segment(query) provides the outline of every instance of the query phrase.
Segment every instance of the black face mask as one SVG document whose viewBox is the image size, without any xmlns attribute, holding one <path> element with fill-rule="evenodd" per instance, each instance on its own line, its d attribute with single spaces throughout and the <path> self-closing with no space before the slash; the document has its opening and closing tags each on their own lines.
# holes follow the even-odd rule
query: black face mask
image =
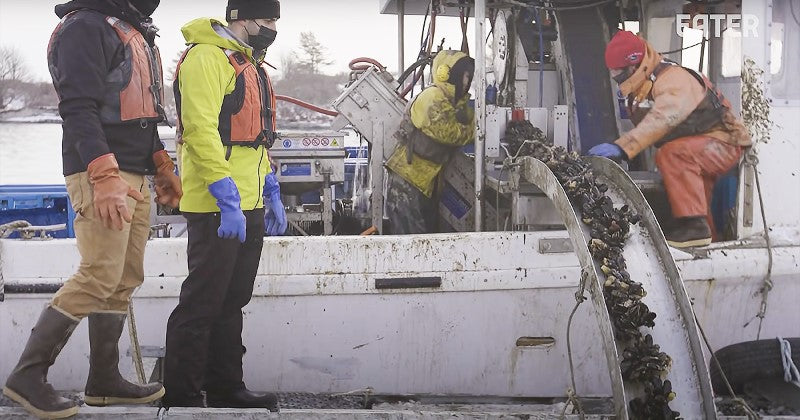
<svg viewBox="0 0 800 420">
<path fill-rule="evenodd" d="M 278 32 L 267 27 L 259 25 L 258 23 L 255 24 L 260 28 L 257 34 L 253 35 L 248 32 L 248 43 L 255 51 L 259 51 L 266 50 L 275 40 Z"/>
<path fill-rule="evenodd" d="M 633 72 L 629 71 L 629 68 L 625 68 L 622 73 L 612 77 L 614 81 L 618 84 L 622 84 L 625 81 L 631 76 L 632 76 Z"/>
<path fill-rule="evenodd" d="M 132 5 L 143 15 L 148 17 L 152 15 L 158 6 L 159 6 L 160 0 L 129 0 Z"/>
</svg>

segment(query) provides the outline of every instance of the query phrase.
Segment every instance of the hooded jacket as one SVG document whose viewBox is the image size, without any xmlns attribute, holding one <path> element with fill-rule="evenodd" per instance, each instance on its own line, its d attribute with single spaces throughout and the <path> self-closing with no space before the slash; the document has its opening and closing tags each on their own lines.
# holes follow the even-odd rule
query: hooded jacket
<svg viewBox="0 0 800 420">
<path fill-rule="evenodd" d="M 178 147 L 180 170 L 184 194 L 179 208 L 184 212 L 205 213 L 220 211 L 215 199 L 208 190 L 209 185 L 226 177 L 232 177 L 240 193 L 242 210 L 251 210 L 263 207 L 262 191 L 264 178 L 271 171 L 267 150 L 264 146 L 252 147 L 234 146 L 229 149 L 222 144 L 219 128 L 220 114 L 225 96 L 231 94 L 236 87 L 236 72 L 224 50 L 233 50 L 241 53 L 255 65 L 260 66 L 260 60 L 253 59 L 253 49 L 235 38 L 224 22 L 208 18 L 199 18 L 188 23 L 181 28 L 185 39 L 190 48 L 181 62 L 174 86 L 181 96 L 180 117 L 182 132 Z"/>
<path fill-rule="evenodd" d="M 442 51 L 436 55 L 433 65 L 435 83 L 421 92 L 413 101 L 406 115 L 406 123 L 410 122 L 414 127 L 408 132 L 400 134 L 399 143 L 386 164 L 388 168 L 413 185 L 428 197 L 432 196 L 436 178 L 444 166 L 444 154 L 451 156 L 457 149 L 474 141 L 474 110 L 468 106 L 469 96 L 465 95 L 455 102 L 455 85 L 449 82 L 451 70 L 459 60 L 470 58 L 460 51 Z"/>
<path fill-rule="evenodd" d="M 669 139 L 671 132 L 685 122 L 706 97 L 708 89 L 714 89 L 701 83 L 688 70 L 678 66 L 669 66 L 653 78 L 653 73 L 662 61 L 662 56 L 656 52 L 650 44 L 646 42 L 646 51 L 644 59 L 634 74 L 620 86 L 621 93 L 627 97 L 633 121 L 637 125 L 614 142 L 623 149 L 629 158 L 633 158 L 648 147 Z M 729 102 L 725 99 L 722 104 L 725 108 L 722 115 L 723 124 L 713 127 L 703 134 L 735 146 L 747 146 L 751 144 L 750 136 L 742 122 L 734 115 Z M 642 118 L 637 118 L 645 107 L 650 108 Z"/>
<path fill-rule="evenodd" d="M 63 121 L 62 159 L 64 176 L 86 171 L 88 164 L 96 158 L 108 153 L 114 153 L 121 170 L 139 174 L 154 174 L 152 154 L 164 148 L 158 137 L 155 123 L 144 125 L 137 121 L 115 124 L 103 124 L 99 115 L 109 89 L 106 81 L 108 74 L 125 59 L 123 44 L 118 34 L 105 20 L 105 16 L 113 16 L 123 20 L 139 30 L 150 21 L 131 9 L 124 9 L 109 1 L 97 0 L 75 0 L 55 7 L 56 15 L 61 18 L 74 11 L 69 22 L 51 42 L 52 52 L 47 56 L 55 90 L 59 97 L 59 111 Z M 154 34 L 150 33 L 148 42 L 152 43 Z"/>
</svg>

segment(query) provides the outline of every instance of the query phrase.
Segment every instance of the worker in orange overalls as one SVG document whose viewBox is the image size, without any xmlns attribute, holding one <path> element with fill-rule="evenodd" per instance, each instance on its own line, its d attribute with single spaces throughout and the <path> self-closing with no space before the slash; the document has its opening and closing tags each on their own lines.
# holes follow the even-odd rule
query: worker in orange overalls
<svg viewBox="0 0 800 420">
<path fill-rule="evenodd" d="M 730 104 L 705 76 L 662 57 L 647 41 L 628 31 L 619 31 L 613 36 L 605 51 L 605 63 L 625 98 L 628 112 L 635 127 L 613 142 L 600 144 L 590 149 L 588 154 L 616 159 L 631 159 L 650 146 L 657 146 L 656 164 L 662 176 L 673 215 L 676 219 L 674 227 L 665 233 L 668 243 L 675 247 L 707 246 L 712 240 L 712 221 L 709 208 L 714 183 L 737 164 L 744 148 L 752 143 L 746 126 L 734 115 Z"/>
</svg>

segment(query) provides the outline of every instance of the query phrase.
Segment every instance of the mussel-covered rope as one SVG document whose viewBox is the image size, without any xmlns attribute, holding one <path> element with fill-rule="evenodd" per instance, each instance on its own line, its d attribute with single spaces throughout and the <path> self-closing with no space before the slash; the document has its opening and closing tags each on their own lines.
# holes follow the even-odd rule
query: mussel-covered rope
<svg viewBox="0 0 800 420">
<path fill-rule="evenodd" d="M 758 164 L 758 150 L 759 144 L 770 142 L 772 130 L 775 125 L 770 116 L 771 110 L 771 104 L 764 79 L 764 70 L 759 67 L 753 58 L 744 56 L 741 72 L 741 101 L 741 112 L 742 120 L 748 131 L 753 141 L 753 145 L 748 149 L 742 161 L 742 165 L 752 170 L 754 174 L 766 244 L 769 258 L 767 272 L 760 292 L 762 296 L 759 311 L 756 316 L 759 320 L 756 340 L 760 339 L 763 322 L 767 311 L 768 297 L 773 285 L 771 276 L 773 267 L 773 251 L 771 242 L 769 226 L 766 219 L 764 201 L 759 177 Z"/>
</svg>

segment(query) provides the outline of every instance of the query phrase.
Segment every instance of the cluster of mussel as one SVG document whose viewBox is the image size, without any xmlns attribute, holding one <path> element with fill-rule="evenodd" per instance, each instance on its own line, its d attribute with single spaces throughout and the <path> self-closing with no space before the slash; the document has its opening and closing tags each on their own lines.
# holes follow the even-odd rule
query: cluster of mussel
<svg viewBox="0 0 800 420">
<path fill-rule="evenodd" d="M 563 147 L 552 147 L 543 142 L 541 132 L 528 121 L 510 121 L 507 127 L 504 141 L 512 156 L 531 156 L 546 163 L 559 180 L 571 201 L 580 211 L 583 223 L 590 227 L 589 251 L 605 275 L 604 297 L 614 328 L 615 338 L 623 350 L 621 368 L 623 379 L 642 384 L 645 395 L 633 399 L 629 404 L 633 418 L 642 419 L 674 419 L 679 417 L 679 413 L 669 409 L 669 403 L 676 395 L 672 392 L 670 380 L 662 381 L 671 365 L 671 359 L 654 343 L 651 334 L 643 335 L 640 327 L 654 327 L 655 315 L 641 299 L 647 294 L 641 283 L 632 280 L 627 270 L 623 247 L 631 225 L 639 222 L 640 218 L 626 206 L 615 208 L 611 199 L 606 194 L 608 187 L 595 179 L 590 165 L 574 152 L 567 152 Z"/>
<path fill-rule="evenodd" d="M 510 156 L 514 157 L 523 156 L 532 156 L 547 163 L 552 157 L 551 147 L 547 143 L 547 139 L 539 128 L 534 127 L 528 120 L 521 121 L 510 121 L 507 125 L 505 135 L 502 140 Z"/>
</svg>

